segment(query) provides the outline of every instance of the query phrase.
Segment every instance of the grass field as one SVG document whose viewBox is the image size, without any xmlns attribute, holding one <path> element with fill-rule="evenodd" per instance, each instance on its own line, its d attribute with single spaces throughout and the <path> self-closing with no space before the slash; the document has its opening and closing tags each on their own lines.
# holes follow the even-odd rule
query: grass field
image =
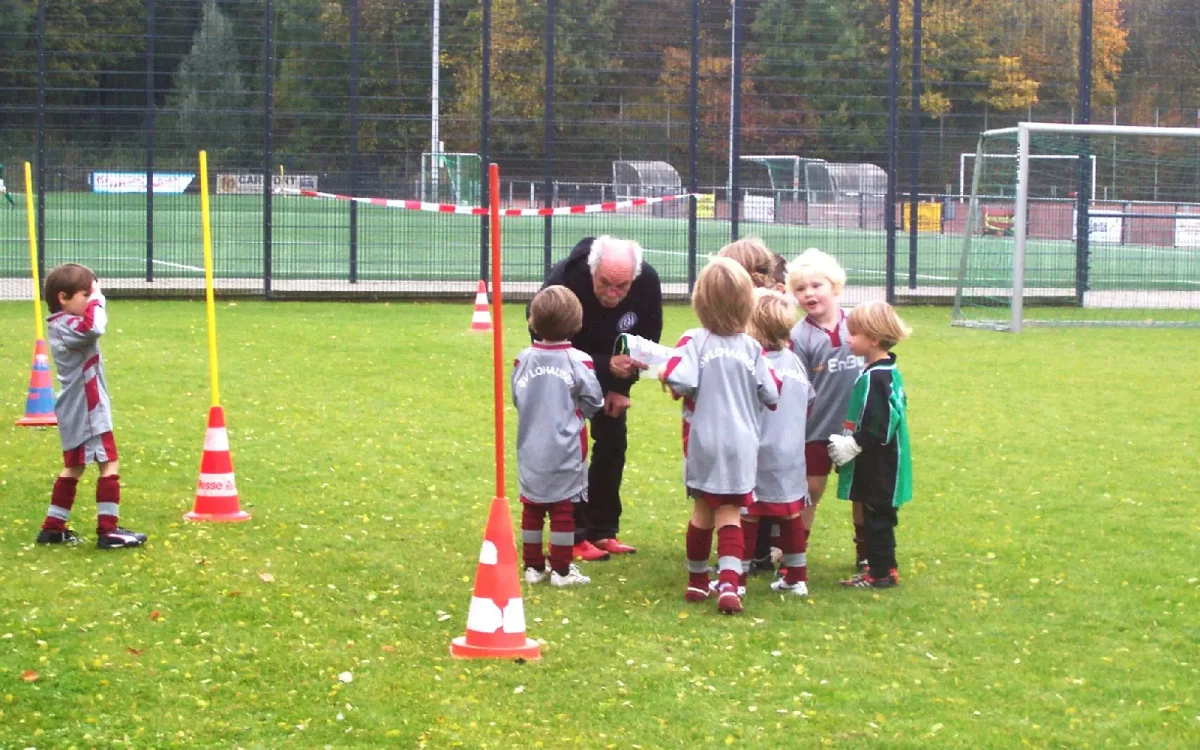
<svg viewBox="0 0 1200 750">
<path fill-rule="evenodd" d="M 903 586 L 880 593 L 837 588 L 852 559 L 848 507 L 830 499 L 819 510 L 810 552 L 812 597 L 785 601 L 752 578 L 745 616 L 720 618 L 713 607 L 684 604 L 683 534 L 689 510 L 680 485 L 678 407 L 650 383 L 634 387 L 623 537 L 641 548 L 637 556 L 589 565 L 593 586 L 573 591 L 525 588 L 529 634 L 544 641 L 542 662 L 522 664 L 453 661 L 447 643 L 463 632 L 492 480 L 490 341 L 465 334 L 471 309 L 465 304 L 222 303 L 218 308 L 223 392 L 242 503 L 255 517 L 239 525 L 188 525 L 208 403 L 203 307 L 200 303 L 118 301 L 104 346 L 122 460 L 124 522 L 152 537 L 138 553 L 33 546 L 59 460 L 57 433 L 9 426 L 22 413 L 33 337 L 27 304 L 0 305 L 0 747 L 709 747 L 1196 747 L 1200 742 L 1200 583 L 1193 563 L 1200 541 L 1197 495 L 1200 396 L 1192 384 L 1200 358 L 1193 331 L 1035 330 L 1017 337 L 948 327 L 946 309 L 905 309 L 916 335 L 899 349 L 909 394 L 917 499 L 902 512 L 898 538 Z M 74 525 L 92 537 L 94 473 L 81 485 Z M 520 308 L 505 309 L 510 359 L 522 345 Z M 666 339 L 694 324 L 690 310 L 670 307 Z"/>
<path fill-rule="evenodd" d="M 357 274 L 363 280 L 427 279 L 473 280 L 479 277 L 479 218 L 425 213 L 361 205 L 358 220 Z M 47 267 L 68 259 L 89 264 L 105 277 L 144 277 L 146 272 L 145 196 L 48 193 L 45 236 Z M 272 267 L 276 279 L 346 279 L 350 268 L 348 203 L 279 196 L 274 199 Z M 687 280 L 687 221 L 653 216 L 648 208 L 619 213 L 553 218 L 552 255 L 558 261 L 582 237 L 607 233 L 639 240 L 666 282 Z M 1111 289 L 1200 291 L 1200 250 L 1175 248 L 1095 245 L 1091 261 L 1091 287 L 1099 291 Z M 851 285 L 881 286 L 885 279 L 886 237 L 880 230 L 743 223 L 743 234 L 759 233 L 773 249 L 790 258 L 813 245 L 835 254 L 849 270 Z M 250 196 L 214 196 L 212 204 L 216 272 L 219 277 L 261 277 L 263 267 L 261 198 Z M 156 196 L 153 274 L 159 279 L 202 276 L 203 267 L 198 198 L 194 196 Z M 512 218 L 503 223 L 507 275 L 514 280 L 541 280 L 545 222 L 543 218 Z M 1071 241 L 1030 241 L 1025 282 L 1029 286 L 1074 289 L 1074 246 Z M 916 281 L 918 288 L 952 286 L 957 278 L 962 242 L 959 236 L 922 234 L 917 252 Z M 977 238 L 972 249 L 969 285 L 1011 288 L 1011 238 Z M 4 252 L 0 276 L 25 277 L 28 272 L 25 221 L 21 211 L 0 211 Z M 713 253 L 729 239 L 729 222 L 700 220 L 697 244 L 701 255 Z M 897 237 L 897 277 L 899 285 L 908 285 L 909 251 L 907 234 Z"/>
</svg>

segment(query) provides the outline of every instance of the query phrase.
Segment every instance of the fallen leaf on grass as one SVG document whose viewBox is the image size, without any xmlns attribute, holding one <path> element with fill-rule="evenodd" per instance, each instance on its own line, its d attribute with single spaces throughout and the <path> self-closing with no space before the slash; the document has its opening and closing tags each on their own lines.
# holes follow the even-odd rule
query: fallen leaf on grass
<svg viewBox="0 0 1200 750">
<path fill-rule="evenodd" d="M 134 656 L 138 656 L 142 654 L 144 650 L 142 649 L 136 649 L 131 647 L 127 647 L 126 652 Z"/>
<path fill-rule="evenodd" d="M 33 670 L 25 670 L 21 675 L 21 679 L 26 682 L 34 682 L 38 680 L 40 676 L 38 672 Z"/>
<path fill-rule="evenodd" d="M 158 610 L 154 610 L 149 613 L 148 619 L 152 621 L 158 621 L 161 617 L 161 612 Z"/>
<path fill-rule="evenodd" d="M 260 572 L 259 575 L 260 580 L 265 583 L 273 583 L 275 580 L 274 576 L 270 573 L 266 572 Z"/>
<path fill-rule="evenodd" d="M 391 645 L 382 645 L 382 651 L 386 653 L 394 653 L 396 649 Z"/>
<path fill-rule="evenodd" d="M 347 684 L 353 682 L 353 674 L 348 671 L 344 671 L 338 675 L 338 680 L 343 683 Z"/>
</svg>

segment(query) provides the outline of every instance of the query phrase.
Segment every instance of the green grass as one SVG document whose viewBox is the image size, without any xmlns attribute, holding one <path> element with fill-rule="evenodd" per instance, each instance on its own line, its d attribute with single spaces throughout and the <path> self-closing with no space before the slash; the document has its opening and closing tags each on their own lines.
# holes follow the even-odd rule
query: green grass
<svg viewBox="0 0 1200 750">
<path fill-rule="evenodd" d="M 145 550 L 129 553 L 33 546 L 61 449 L 55 432 L 9 427 L 22 411 L 33 336 L 25 303 L 0 306 L 0 747 L 161 747 L 703 747 L 725 744 L 761 747 L 1195 747 L 1200 736 L 1200 589 L 1194 563 L 1200 532 L 1196 509 L 1200 350 L 1189 330 L 1034 330 L 1018 336 L 949 328 L 945 309 L 905 309 L 917 333 L 898 349 L 910 394 L 917 499 L 902 511 L 898 539 L 903 586 L 883 593 L 837 588 L 852 558 L 848 507 L 832 499 L 822 503 L 811 545 L 812 597 L 785 601 L 753 579 L 745 615 L 732 619 L 684 602 L 683 534 L 689 510 L 680 485 L 677 406 L 651 383 L 634 388 L 623 536 L 641 548 L 636 556 L 588 566 L 594 585 L 576 592 L 525 588 L 529 634 L 544 641 L 542 662 L 524 664 L 453 661 L 446 648 L 464 629 L 481 535 L 492 490 L 490 341 L 467 335 L 469 305 L 220 303 L 222 391 L 242 502 L 255 518 L 239 525 L 188 525 L 208 403 L 203 306 L 196 302 L 115 302 L 104 347 L 122 460 L 124 521 L 152 537 Z M 74 524 L 91 537 L 93 472 L 80 489 Z M 505 309 L 510 360 L 522 344 L 519 307 Z M 667 339 L 693 323 L 686 307 L 667 311 Z"/>
<path fill-rule="evenodd" d="M 359 206 L 357 272 L 362 280 L 415 279 L 475 280 L 479 275 L 480 218 Z M 103 277 L 144 277 L 146 270 L 145 196 L 48 193 L 45 238 L 47 267 L 70 260 L 88 264 Z M 348 278 L 350 263 L 348 206 L 342 202 L 279 196 L 274 199 L 272 262 L 274 279 Z M 647 208 L 619 213 L 553 218 L 552 258 L 561 260 L 581 237 L 606 233 L 639 240 L 666 282 L 687 280 L 687 221 L 653 216 Z M 1133 289 L 1200 290 L 1200 251 L 1175 248 L 1097 245 L 1091 249 L 1091 289 Z M 790 258 L 812 245 L 833 253 L 847 267 L 852 285 L 882 286 L 885 280 L 886 236 L 881 230 L 744 223 L 742 233 L 761 235 L 770 247 Z M 261 197 L 214 195 L 212 220 L 217 277 L 260 277 L 263 272 Z M 202 276 L 203 261 L 198 197 L 190 196 L 156 196 L 153 274 L 159 279 Z M 512 280 L 542 279 L 544 219 L 511 217 L 503 222 L 506 275 Z M 1027 250 L 1026 284 L 1030 287 L 1074 288 L 1075 247 L 1071 241 L 1032 240 Z M 921 234 L 917 251 L 916 278 L 917 287 L 952 287 L 957 278 L 963 238 L 951 235 Z M 976 237 L 973 244 L 968 283 L 978 286 L 1011 288 L 1012 238 Z M 21 211 L 0 211 L 0 276 L 28 276 L 25 220 Z M 702 220 L 697 225 L 697 246 L 701 255 L 715 253 L 729 238 L 729 222 Z M 897 233 L 897 283 L 906 287 L 910 263 L 907 233 Z"/>
</svg>

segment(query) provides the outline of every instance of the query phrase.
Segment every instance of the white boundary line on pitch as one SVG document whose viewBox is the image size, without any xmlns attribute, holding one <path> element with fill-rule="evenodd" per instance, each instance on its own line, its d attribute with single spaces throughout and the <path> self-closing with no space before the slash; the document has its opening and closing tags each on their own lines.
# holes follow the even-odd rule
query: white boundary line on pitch
<svg viewBox="0 0 1200 750">
<path fill-rule="evenodd" d="M 194 271 L 203 273 L 205 269 L 201 267 L 165 261 L 155 258 L 151 262 L 160 265 Z M 114 256 L 111 260 L 124 261 L 131 261 L 144 262 L 145 258 L 139 257 L 128 257 Z"/>
</svg>

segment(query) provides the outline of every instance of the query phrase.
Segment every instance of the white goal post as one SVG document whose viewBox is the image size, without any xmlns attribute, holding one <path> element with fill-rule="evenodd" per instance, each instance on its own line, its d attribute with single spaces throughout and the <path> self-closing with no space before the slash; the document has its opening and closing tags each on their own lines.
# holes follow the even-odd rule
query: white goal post
<svg viewBox="0 0 1200 750">
<path fill-rule="evenodd" d="M 1015 127 L 982 132 L 971 182 L 952 316 L 952 324 L 1020 333 L 1023 326 L 1200 326 L 1200 128 L 1022 122 Z M 1037 195 L 1057 172 L 1041 159 L 1048 155 L 1076 160 L 1078 180 L 1087 184 L 1084 169 L 1091 168 L 1092 198 Z M 1091 138 L 1112 137 L 1113 196 L 1095 200 L 1096 158 Z M 1081 155 L 1091 156 L 1090 164 L 1081 163 Z M 1125 179 L 1118 187 L 1115 177 L 1119 174 Z"/>
</svg>

